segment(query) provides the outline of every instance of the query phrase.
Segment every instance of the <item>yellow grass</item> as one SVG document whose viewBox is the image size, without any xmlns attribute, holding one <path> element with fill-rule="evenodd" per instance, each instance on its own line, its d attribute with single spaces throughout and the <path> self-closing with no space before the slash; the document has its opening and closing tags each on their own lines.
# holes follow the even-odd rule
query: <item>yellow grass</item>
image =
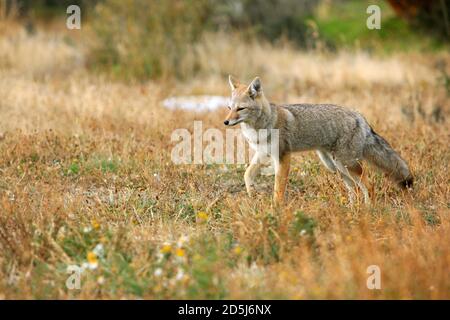
<svg viewBox="0 0 450 320">
<path fill-rule="evenodd" d="M 62 35 L 38 31 L 33 37 L 20 30 L 0 36 L 0 298 L 285 298 L 290 299 L 347 298 L 450 299 L 450 269 L 449 98 L 435 65 L 444 61 L 450 67 L 450 56 L 444 53 L 428 54 L 406 53 L 379 58 L 359 52 L 343 52 L 335 54 L 298 52 L 286 45 L 278 48 L 259 43 L 244 44 L 239 38 L 221 34 L 200 43 L 196 52 L 203 58 L 199 78 L 184 82 L 173 81 L 124 84 L 90 72 L 83 67 L 82 44 L 69 45 Z M 245 193 L 242 166 L 173 165 L 170 158 L 172 131 L 177 128 L 193 129 L 193 120 L 204 120 L 204 127 L 221 127 L 226 110 L 197 114 L 165 110 L 160 102 L 169 95 L 204 94 L 228 95 L 227 73 L 233 73 L 246 81 L 256 74 L 261 75 L 266 95 L 276 102 L 333 102 L 361 111 L 378 132 L 388 140 L 409 163 L 416 178 L 415 190 L 408 192 L 397 191 L 379 172 L 371 170 L 369 175 L 376 194 L 373 207 L 348 207 L 345 189 L 339 178 L 327 172 L 311 152 L 295 156 L 291 174 L 287 208 L 275 211 L 270 204 L 272 177 L 260 178 L 264 190 L 251 200 Z M 98 262 L 98 268 L 83 271 L 80 290 L 66 288 L 67 265 L 80 265 Z M 382 277 L 380 290 L 369 290 L 366 285 L 369 265 L 379 265 Z M 105 252 L 98 255 L 94 249 L 100 243 Z M 188 65 L 192 56 L 182 63 Z"/>
</svg>

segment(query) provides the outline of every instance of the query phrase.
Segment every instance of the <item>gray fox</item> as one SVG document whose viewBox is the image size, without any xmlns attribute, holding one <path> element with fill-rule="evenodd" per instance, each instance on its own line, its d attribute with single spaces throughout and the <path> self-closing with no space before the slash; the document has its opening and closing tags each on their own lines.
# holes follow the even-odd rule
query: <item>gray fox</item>
<svg viewBox="0 0 450 320">
<path fill-rule="evenodd" d="M 228 126 L 233 126 L 240 123 L 242 131 L 255 153 L 244 175 L 245 183 L 248 194 L 253 195 L 255 178 L 259 172 L 264 161 L 271 157 L 274 164 L 275 172 L 274 200 L 276 204 L 284 203 L 284 196 L 289 172 L 291 152 L 315 150 L 323 164 L 332 172 L 339 172 L 349 192 L 349 201 L 353 203 L 357 185 L 363 193 L 365 203 L 369 203 L 370 199 L 367 187 L 367 180 L 361 165 L 361 160 L 367 160 L 387 173 L 390 178 L 404 188 L 412 187 L 413 178 L 407 164 L 385 139 L 375 132 L 360 113 L 333 104 L 300 104 L 276 105 L 268 102 L 263 92 L 260 79 L 256 77 L 249 85 L 243 85 L 230 75 L 229 82 L 232 91 L 229 112 L 224 124 Z M 278 153 L 275 157 L 262 150 L 268 148 L 260 148 L 258 141 L 251 138 L 250 131 L 257 131 L 261 129 L 276 129 L 278 133 Z"/>
</svg>

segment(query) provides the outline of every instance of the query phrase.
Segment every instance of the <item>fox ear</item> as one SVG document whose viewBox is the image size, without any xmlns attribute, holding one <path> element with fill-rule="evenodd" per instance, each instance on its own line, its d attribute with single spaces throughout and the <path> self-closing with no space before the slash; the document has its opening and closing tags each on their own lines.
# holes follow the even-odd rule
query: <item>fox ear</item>
<svg viewBox="0 0 450 320">
<path fill-rule="evenodd" d="M 240 82 L 236 78 L 231 75 L 229 75 L 229 83 L 232 90 L 234 90 L 239 86 Z"/>
<path fill-rule="evenodd" d="M 259 77 L 255 77 L 253 81 L 251 83 L 248 88 L 248 93 L 251 98 L 254 99 L 259 95 L 261 94 L 262 90 L 261 82 Z"/>
</svg>

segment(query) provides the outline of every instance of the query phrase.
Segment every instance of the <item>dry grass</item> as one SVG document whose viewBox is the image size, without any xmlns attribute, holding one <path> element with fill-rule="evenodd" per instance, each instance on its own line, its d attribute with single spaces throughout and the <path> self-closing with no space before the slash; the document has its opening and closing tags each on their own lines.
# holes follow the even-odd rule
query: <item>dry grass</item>
<svg viewBox="0 0 450 320">
<path fill-rule="evenodd" d="M 434 66 L 440 60 L 450 63 L 449 54 L 406 54 L 377 58 L 361 53 L 299 53 L 288 47 L 276 49 L 263 44 L 244 44 L 236 38 L 221 36 L 200 45 L 197 52 L 204 56 L 204 75 L 186 83 L 175 82 L 135 84 L 123 84 L 89 73 L 80 64 L 83 58 L 76 47 L 70 46 L 59 36 L 38 33 L 35 37 L 24 34 L 13 38 L 4 34 L 0 39 L 0 190 L 0 298 L 286 298 L 290 299 L 327 298 L 376 298 L 429 299 L 450 298 L 449 133 L 449 98 Z M 296 157 L 290 179 L 288 207 L 276 212 L 270 204 L 271 177 L 260 178 L 268 187 L 253 200 L 246 196 L 243 184 L 243 166 L 175 166 L 170 159 L 170 135 L 175 128 L 193 128 L 193 120 L 204 120 L 204 127 L 220 127 L 225 112 L 192 114 L 180 111 L 166 111 L 160 101 L 170 94 L 229 94 L 225 75 L 228 71 L 247 79 L 257 73 L 261 76 L 268 96 L 277 101 L 334 102 L 362 111 L 380 134 L 388 139 L 410 164 L 417 180 L 414 190 L 408 193 L 397 190 L 379 173 L 371 170 L 370 179 L 376 191 L 373 207 L 346 207 L 345 188 L 337 177 L 326 172 L 314 155 L 307 153 Z M 104 249 L 96 269 L 83 271 L 81 290 L 68 290 L 65 285 L 68 264 L 81 265 L 95 246 L 101 243 Z M 382 276 L 381 290 L 368 290 L 366 268 L 371 265 L 379 265 Z M 31 52 L 52 52 L 38 60 L 28 60 Z"/>
</svg>

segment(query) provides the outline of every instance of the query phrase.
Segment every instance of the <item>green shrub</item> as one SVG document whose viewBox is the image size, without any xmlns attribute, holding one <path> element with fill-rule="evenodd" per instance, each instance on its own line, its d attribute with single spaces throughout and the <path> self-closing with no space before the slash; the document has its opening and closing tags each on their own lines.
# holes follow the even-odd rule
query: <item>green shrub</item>
<svg viewBox="0 0 450 320">
<path fill-rule="evenodd" d="M 319 2 L 318 0 L 229 0 L 227 1 L 221 1 L 215 8 L 214 20 L 226 26 L 239 29 L 248 29 L 272 41 L 278 40 L 282 36 L 286 37 L 301 46 L 305 46 L 309 37 L 310 28 L 307 23 L 308 18 L 311 18 L 315 9 Z"/>
<path fill-rule="evenodd" d="M 173 76 L 181 78 L 193 70 L 186 70 L 182 63 L 182 58 L 191 51 L 191 46 L 200 36 L 205 26 L 211 6 L 208 0 L 182 0 L 157 1 L 135 0 L 106 0 L 96 6 L 92 23 L 95 36 L 96 34 L 95 44 L 91 49 L 91 61 L 98 65 L 109 68 L 119 77 L 140 79 Z"/>
</svg>

